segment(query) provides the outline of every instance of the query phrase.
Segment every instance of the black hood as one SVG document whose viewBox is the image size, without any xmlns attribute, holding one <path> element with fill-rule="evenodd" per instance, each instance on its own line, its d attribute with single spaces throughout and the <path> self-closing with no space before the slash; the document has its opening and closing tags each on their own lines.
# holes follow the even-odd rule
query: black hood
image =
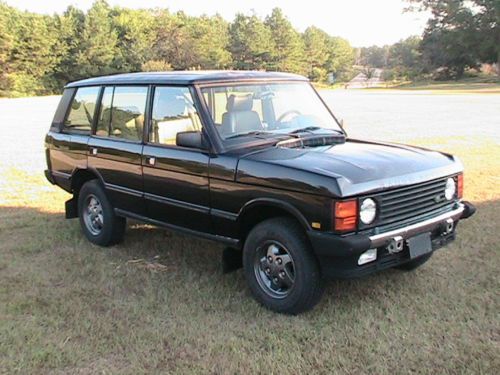
<svg viewBox="0 0 500 375">
<path fill-rule="evenodd" d="M 269 164 L 278 167 L 286 168 L 287 172 L 281 171 L 282 181 L 285 189 L 325 193 L 343 197 L 408 185 L 426 181 L 460 172 L 463 168 L 461 163 L 451 155 L 416 147 L 396 144 L 370 142 L 354 140 L 349 140 L 343 144 L 310 148 L 290 148 L 272 147 L 247 155 L 240 160 L 237 179 L 242 182 L 248 182 L 277 187 L 278 179 L 274 176 L 266 176 L 266 170 L 253 165 L 253 162 Z"/>
</svg>

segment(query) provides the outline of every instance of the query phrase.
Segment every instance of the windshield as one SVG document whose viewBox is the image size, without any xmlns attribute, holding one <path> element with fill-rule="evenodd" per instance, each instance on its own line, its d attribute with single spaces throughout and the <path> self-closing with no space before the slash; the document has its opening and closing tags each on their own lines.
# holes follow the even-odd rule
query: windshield
<svg viewBox="0 0 500 375">
<path fill-rule="evenodd" d="M 305 82 L 290 82 L 288 83 L 257 83 L 221 86 L 205 86 L 201 90 L 216 128 L 222 139 L 227 140 L 248 137 L 264 137 L 287 134 L 296 134 L 302 132 L 318 132 L 323 133 L 342 132 L 336 121 L 309 83 Z"/>
</svg>

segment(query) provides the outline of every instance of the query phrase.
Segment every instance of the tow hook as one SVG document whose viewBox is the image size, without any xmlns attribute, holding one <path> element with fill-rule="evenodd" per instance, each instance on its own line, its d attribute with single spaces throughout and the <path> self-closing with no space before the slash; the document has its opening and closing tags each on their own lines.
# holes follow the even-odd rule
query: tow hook
<svg viewBox="0 0 500 375">
<path fill-rule="evenodd" d="M 390 254 L 394 254 L 399 252 L 403 250 L 403 239 L 401 236 L 397 236 L 391 239 L 389 244 L 386 248 L 387 250 Z"/>
<path fill-rule="evenodd" d="M 449 218 L 442 224 L 442 235 L 444 236 L 449 234 L 453 231 L 454 227 L 454 223 L 453 219 Z"/>
</svg>

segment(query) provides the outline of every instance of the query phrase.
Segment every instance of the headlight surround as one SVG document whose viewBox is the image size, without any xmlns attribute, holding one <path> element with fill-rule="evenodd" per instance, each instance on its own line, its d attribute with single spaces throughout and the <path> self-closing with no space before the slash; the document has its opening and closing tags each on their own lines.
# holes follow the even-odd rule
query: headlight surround
<svg viewBox="0 0 500 375">
<path fill-rule="evenodd" d="M 453 178 L 448 178 L 446 181 L 445 192 L 445 196 L 446 200 L 450 200 L 453 199 L 456 193 L 456 184 Z"/>
<path fill-rule="evenodd" d="M 376 216 L 377 210 L 376 202 L 371 198 L 366 198 L 361 202 L 360 209 L 359 213 L 361 222 L 365 224 L 370 224 L 374 221 Z"/>
</svg>

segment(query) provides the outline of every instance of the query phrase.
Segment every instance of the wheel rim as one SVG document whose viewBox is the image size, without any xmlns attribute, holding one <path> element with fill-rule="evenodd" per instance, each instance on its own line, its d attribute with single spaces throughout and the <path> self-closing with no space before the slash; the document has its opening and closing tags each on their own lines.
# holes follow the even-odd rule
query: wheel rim
<svg viewBox="0 0 500 375">
<path fill-rule="evenodd" d="M 274 298 L 286 298 L 293 288 L 295 279 L 295 268 L 293 259 L 291 255 L 284 245 L 276 241 L 268 241 L 257 249 L 254 264 L 254 270 L 256 278 L 261 288 L 265 293 Z"/>
<path fill-rule="evenodd" d="M 85 224 L 87 228 L 91 234 L 96 236 L 100 234 L 103 228 L 104 222 L 102 205 L 99 199 L 95 195 L 91 194 L 87 197 L 83 215 Z"/>
</svg>

